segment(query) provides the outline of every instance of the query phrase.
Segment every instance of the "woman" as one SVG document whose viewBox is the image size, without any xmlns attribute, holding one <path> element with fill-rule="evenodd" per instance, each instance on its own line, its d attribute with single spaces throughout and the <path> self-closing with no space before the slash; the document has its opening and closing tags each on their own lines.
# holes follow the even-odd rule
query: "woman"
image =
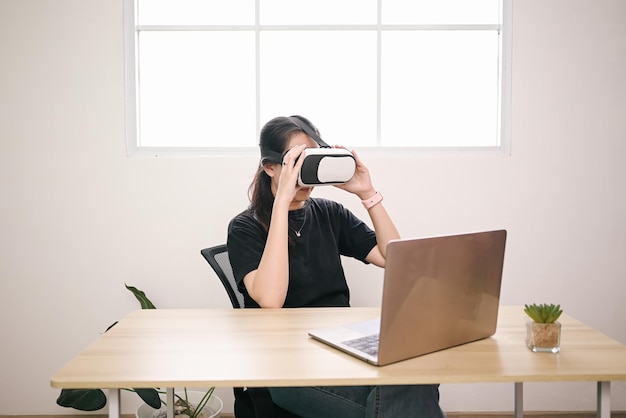
<svg viewBox="0 0 626 418">
<path fill-rule="evenodd" d="M 384 268 L 387 244 L 390 240 L 400 238 L 397 229 L 383 206 L 382 197 L 374 188 L 367 168 L 355 152 L 356 170 L 354 176 L 347 183 L 336 186 L 358 197 L 367 209 L 374 228 L 373 230 L 340 204 L 326 199 L 310 198 L 313 187 L 302 187 L 297 184 L 298 173 L 303 161 L 298 158 L 304 149 L 318 146 L 316 142 L 306 134 L 302 123 L 319 134 L 310 121 L 300 116 L 274 118 L 263 127 L 260 138 L 261 162 L 250 188 L 251 206 L 230 222 L 228 230 L 228 252 L 235 277 L 244 296 L 246 307 L 276 308 L 297 307 L 349 306 L 349 292 L 341 262 L 342 254 Z M 269 388 L 275 403 L 287 410 L 304 417 L 445 417 L 438 404 L 439 394 L 437 385 L 408 385 L 404 386 L 371 386 L 284 388 Z"/>
</svg>

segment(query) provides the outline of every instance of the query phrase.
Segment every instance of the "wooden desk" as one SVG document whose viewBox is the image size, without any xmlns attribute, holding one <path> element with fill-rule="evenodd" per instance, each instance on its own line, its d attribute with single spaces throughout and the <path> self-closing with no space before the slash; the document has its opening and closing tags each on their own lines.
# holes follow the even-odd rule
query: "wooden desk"
<svg viewBox="0 0 626 418">
<path fill-rule="evenodd" d="M 626 380 L 626 347 L 566 315 L 561 316 L 562 330 L 561 353 L 533 353 L 525 346 L 523 309 L 519 307 L 501 307 L 497 332 L 491 338 L 382 367 L 372 366 L 309 338 L 306 331 L 314 328 L 377 317 L 379 308 L 332 308 L 260 310 L 256 309 L 141 310 L 132 312 L 52 376 L 51 385 L 56 388 L 109 388 L 109 417 L 119 417 L 119 387 L 168 387 L 168 396 L 173 396 L 173 387 L 248 386 L 373 385 L 400 384 L 506 382 L 515 383 L 515 409 L 517 418 L 522 416 L 522 382 L 598 381 L 598 416 L 608 418 L 610 414 L 610 380 Z"/>
</svg>

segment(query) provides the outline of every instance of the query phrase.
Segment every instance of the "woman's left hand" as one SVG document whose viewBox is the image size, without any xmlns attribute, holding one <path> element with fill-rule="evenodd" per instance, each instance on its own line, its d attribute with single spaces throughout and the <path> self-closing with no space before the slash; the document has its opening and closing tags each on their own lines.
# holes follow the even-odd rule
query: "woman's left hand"
<svg viewBox="0 0 626 418">
<path fill-rule="evenodd" d="M 376 191 L 373 186 L 368 168 L 365 165 L 354 150 L 349 150 L 353 154 L 356 163 L 356 167 L 354 175 L 348 182 L 334 186 L 357 195 L 362 200 L 366 199 L 373 195 Z M 334 146 L 334 148 L 340 148 L 347 149 L 345 146 Z"/>
</svg>

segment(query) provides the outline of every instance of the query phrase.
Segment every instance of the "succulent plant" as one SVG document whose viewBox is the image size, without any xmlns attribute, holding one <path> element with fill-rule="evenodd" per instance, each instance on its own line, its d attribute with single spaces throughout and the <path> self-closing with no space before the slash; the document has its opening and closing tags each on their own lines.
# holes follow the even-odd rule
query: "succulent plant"
<svg viewBox="0 0 626 418">
<path fill-rule="evenodd" d="M 560 316 L 563 312 L 560 305 L 550 304 L 526 304 L 524 310 L 524 311 L 534 322 L 539 323 L 554 323 Z"/>
</svg>

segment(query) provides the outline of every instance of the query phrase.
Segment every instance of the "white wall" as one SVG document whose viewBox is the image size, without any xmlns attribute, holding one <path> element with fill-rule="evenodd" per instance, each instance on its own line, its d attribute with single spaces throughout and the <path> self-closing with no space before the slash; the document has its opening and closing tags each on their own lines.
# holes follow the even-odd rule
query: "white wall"
<svg viewBox="0 0 626 418">
<path fill-rule="evenodd" d="M 123 287 L 124 282 L 143 288 L 159 307 L 229 307 L 224 291 L 198 252 L 203 247 L 223 242 L 228 220 L 247 205 L 246 192 L 257 158 L 128 158 L 125 153 L 122 0 L 0 0 L 0 306 L 2 345 L 0 361 L 0 414 L 61 414 L 73 412 L 54 405 L 58 390 L 49 387 L 50 376 L 113 322 L 138 305 Z M 626 256 L 626 163 L 626 1 L 620 0 L 519 0 L 514 3 L 513 122 L 512 154 L 505 157 L 365 157 L 377 184 L 404 237 L 505 227 L 509 230 L 502 303 L 560 302 L 568 313 L 626 345 Z M 595 384 L 527 384 L 525 404 L 527 410 L 593 410 L 595 399 Z M 512 385 L 488 384 L 442 386 L 442 405 L 448 410 L 511 410 L 513 392 Z M 381 270 L 347 262 L 356 306 L 379 303 Z M 360 215 L 365 215 L 356 198 L 320 188 L 315 194 L 336 197 Z M 613 408 L 626 411 L 626 384 L 619 382 L 612 384 Z M 567 337 L 564 333 L 562 358 L 567 356 Z M 134 397 L 124 409 L 130 412 Z"/>
</svg>

